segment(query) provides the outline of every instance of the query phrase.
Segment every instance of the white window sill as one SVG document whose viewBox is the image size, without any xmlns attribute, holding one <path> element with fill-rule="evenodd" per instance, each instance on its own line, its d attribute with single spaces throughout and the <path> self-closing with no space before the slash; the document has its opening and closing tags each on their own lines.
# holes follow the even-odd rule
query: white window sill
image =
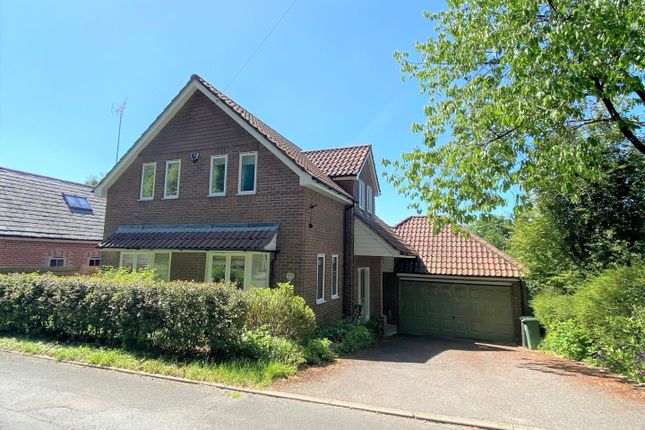
<svg viewBox="0 0 645 430">
<path fill-rule="evenodd" d="M 162 200 L 176 200 L 180 198 L 177 196 L 169 196 L 167 197 L 163 197 Z"/>
<path fill-rule="evenodd" d="M 141 197 L 137 200 L 141 202 L 144 201 L 152 201 L 155 199 L 153 198 L 141 198 Z"/>
<path fill-rule="evenodd" d="M 326 303 L 326 300 L 322 299 L 316 299 L 316 304 L 318 305 Z"/>
<path fill-rule="evenodd" d="M 338 299 L 339 297 L 339 295 L 333 295 L 331 296 L 332 300 L 334 299 Z"/>
<path fill-rule="evenodd" d="M 227 195 L 224 193 L 211 193 L 206 196 L 208 197 L 223 197 Z"/>
<path fill-rule="evenodd" d="M 254 191 L 246 191 L 244 192 L 238 192 L 237 194 L 238 196 L 247 195 L 253 195 L 257 193 Z"/>
</svg>

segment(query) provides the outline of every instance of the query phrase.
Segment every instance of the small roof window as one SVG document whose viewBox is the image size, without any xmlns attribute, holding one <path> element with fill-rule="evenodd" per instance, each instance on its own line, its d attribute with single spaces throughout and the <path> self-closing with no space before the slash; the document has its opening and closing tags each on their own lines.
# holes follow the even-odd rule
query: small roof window
<svg viewBox="0 0 645 430">
<path fill-rule="evenodd" d="M 77 196 L 63 193 L 63 196 L 66 202 L 70 209 L 88 211 L 92 210 L 90 205 L 86 197 Z"/>
</svg>

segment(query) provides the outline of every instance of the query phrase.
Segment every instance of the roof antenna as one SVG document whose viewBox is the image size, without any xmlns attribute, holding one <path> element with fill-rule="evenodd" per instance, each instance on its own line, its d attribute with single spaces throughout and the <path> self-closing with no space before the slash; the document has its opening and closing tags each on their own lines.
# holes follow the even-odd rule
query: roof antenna
<svg viewBox="0 0 645 430">
<path fill-rule="evenodd" d="M 119 158 L 119 152 L 120 140 L 122 120 L 123 113 L 126 107 L 127 103 L 127 99 L 123 99 L 125 100 L 115 109 L 113 104 L 113 114 L 117 114 L 119 117 L 119 121 L 117 141 L 115 164 L 118 162 Z"/>
</svg>

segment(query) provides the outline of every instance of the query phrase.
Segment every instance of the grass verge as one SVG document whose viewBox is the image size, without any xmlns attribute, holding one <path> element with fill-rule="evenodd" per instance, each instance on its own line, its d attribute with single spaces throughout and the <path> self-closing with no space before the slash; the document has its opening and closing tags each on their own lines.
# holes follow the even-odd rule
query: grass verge
<svg viewBox="0 0 645 430">
<path fill-rule="evenodd" d="M 294 367 L 279 363 L 241 359 L 219 362 L 204 359 L 188 360 L 180 360 L 164 357 L 154 356 L 138 352 L 115 348 L 102 347 L 89 344 L 69 343 L 51 340 L 45 340 L 22 337 L 0 335 L 0 349 L 19 352 L 32 355 L 40 355 L 52 357 L 60 361 L 74 361 L 88 364 L 112 367 L 184 378 L 199 381 L 219 383 L 247 387 L 264 387 L 268 385 L 275 379 L 288 377 L 298 372 Z"/>
</svg>

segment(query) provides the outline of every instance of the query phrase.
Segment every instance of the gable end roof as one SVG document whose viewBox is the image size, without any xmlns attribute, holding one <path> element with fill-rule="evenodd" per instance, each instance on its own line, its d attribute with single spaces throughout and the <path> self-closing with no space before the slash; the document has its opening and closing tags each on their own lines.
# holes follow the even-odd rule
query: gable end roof
<svg viewBox="0 0 645 430">
<path fill-rule="evenodd" d="M 105 195 L 107 190 L 127 167 L 132 164 L 137 156 L 188 100 L 196 91 L 200 91 L 248 131 L 280 159 L 299 175 L 301 185 L 329 194 L 334 198 L 346 203 L 351 203 L 351 196 L 335 183 L 310 160 L 299 147 L 277 132 L 197 75 L 193 75 L 189 81 L 172 101 L 96 187 L 96 191 L 101 195 Z"/>
</svg>

